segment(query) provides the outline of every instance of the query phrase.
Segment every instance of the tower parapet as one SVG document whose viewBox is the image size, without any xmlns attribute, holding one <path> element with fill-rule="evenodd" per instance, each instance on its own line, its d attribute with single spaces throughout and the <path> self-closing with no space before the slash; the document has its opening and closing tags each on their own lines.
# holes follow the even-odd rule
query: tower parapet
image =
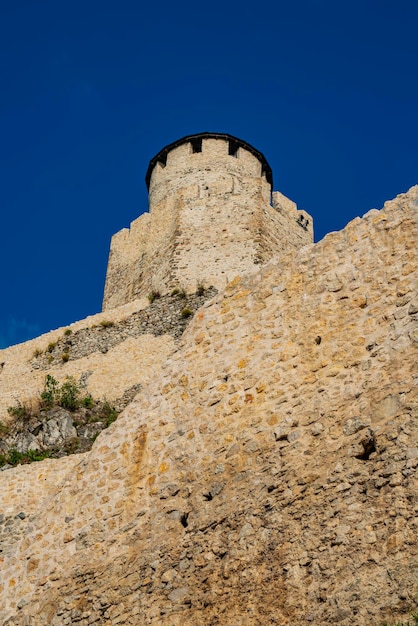
<svg viewBox="0 0 418 626">
<path fill-rule="evenodd" d="M 313 241 L 312 219 L 303 211 L 298 211 L 294 203 L 278 192 L 272 194 L 272 171 L 264 155 L 249 144 L 231 135 L 207 132 L 187 136 L 163 148 L 150 162 L 146 176 L 146 182 L 149 192 L 149 211 L 132 222 L 129 229 L 123 229 L 112 238 L 103 309 L 109 309 L 146 295 L 155 289 L 164 294 L 179 286 L 190 292 L 195 291 L 198 284 L 222 288 L 236 275 L 249 271 L 257 264 L 267 262 L 273 255 L 296 249 Z"/>
</svg>

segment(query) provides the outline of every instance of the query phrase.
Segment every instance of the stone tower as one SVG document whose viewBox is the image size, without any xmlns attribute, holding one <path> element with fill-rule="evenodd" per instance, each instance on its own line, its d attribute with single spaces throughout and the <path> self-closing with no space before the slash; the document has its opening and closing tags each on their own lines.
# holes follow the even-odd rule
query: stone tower
<svg viewBox="0 0 418 626">
<path fill-rule="evenodd" d="M 222 288 L 236 275 L 250 271 L 256 265 L 268 261 L 272 256 L 297 249 L 313 241 L 312 218 L 304 211 L 299 211 L 293 202 L 278 192 L 272 193 L 273 180 L 272 171 L 264 155 L 244 141 L 227 134 L 206 132 L 187 136 L 163 148 L 150 162 L 146 176 L 146 182 L 149 192 L 149 211 L 132 222 L 129 229 L 122 229 L 112 237 L 106 280 L 103 309 L 110 309 L 144 296 L 157 289 L 162 295 L 179 286 L 189 292 L 195 291 L 198 284 Z"/>
</svg>

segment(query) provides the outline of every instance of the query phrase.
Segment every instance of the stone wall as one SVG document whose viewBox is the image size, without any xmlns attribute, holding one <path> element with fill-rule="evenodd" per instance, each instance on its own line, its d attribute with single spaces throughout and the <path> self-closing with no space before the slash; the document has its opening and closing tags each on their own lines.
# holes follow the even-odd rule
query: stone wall
<svg viewBox="0 0 418 626">
<path fill-rule="evenodd" d="M 62 381 L 68 376 L 85 379 L 88 391 L 96 398 L 106 398 L 111 401 L 122 396 L 125 391 L 134 385 L 147 383 L 164 360 L 173 349 L 174 339 L 168 335 L 155 337 L 150 334 L 140 334 L 126 337 L 121 341 L 114 342 L 109 349 L 101 348 L 100 344 L 88 354 L 65 362 L 61 357 L 68 349 L 66 343 L 80 332 L 112 336 L 117 333 L 117 324 L 148 305 L 148 300 L 141 300 L 103 314 L 94 315 L 67 327 L 72 331 L 70 336 L 65 335 L 66 328 L 57 329 L 32 340 L 0 351 L 0 422 L 7 423 L 10 419 L 6 409 L 18 401 L 30 403 L 37 398 L 43 387 L 46 374 L 54 376 L 57 380 Z M 108 325 L 115 324 L 116 328 Z M 48 358 L 52 359 L 49 365 Z"/>
<path fill-rule="evenodd" d="M 223 289 L 234 276 L 253 269 L 276 254 L 297 249 L 313 241 L 312 219 L 303 211 L 298 211 L 295 204 L 280 194 L 274 194 L 275 200 L 271 206 L 271 186 L 262 172 L 262 165 L 255 156 L 243 148 L 239 148 L 235 157 L 228 154 L 229 144 L 227 140 L 208 138 L 202 140 L 202 152 L 192 153 L 191 143 L 184 143 L 169 151 L 165 167 L 157 162 L 152 173 L 149 190 L 149 213 L 141 216 L 131 224 L 130 229 L 123 229 L 112 238 L 103 309 L 109 309 L 156 290 L 165 293 L 180 285 L 190 292 L 195 291 L 198 283 Z"/>
<path fill-rule="evenodd" d="M 90 453 L 84 455 L 44 491 L 31 466 L 26 477 L 39 497 L 23 537 L 4 550 L 0 588 L 1 618 L 7 626 L 154 624 L 194 626 L 202 624 L 252 625 L 301 623 L 380 626 L 384 620 L 402 619 L 416 602 L 418 592 L 417 443 L 418 274 L 416 258 L 418 239 L 418 190 L 417 186 L 379 211 L 373 211 L 313 246 L 271 261 L 257 272 L 237 279 L 198 311 L 176 348 L 118 420 L 98 437 Z M 18 499 L 7 498 L 8 516 L 25 513 Z M 0 474 L 0 494 L 7 490 L 9 470 Z"/>
<path fill-rule="evenodd" d="M 139 300 L 112 310 L 103 314 L 99 314 L 43 335 L 31 341 L 0 351 L 0 422 L 6 425 L 10 420 L 7 409 L 19 402 L 35 403 L 43 387 L 46 375 L 50 374 L 60 382 L 70 376 L 82 381 L 87 392 L 97 399 L 106 399 L 113 402 L 121 397 L 132 387 L 145 384 L 155 375 L 190 321 L 191 317 L 182 315 L 183 310 L 189 310 L 191 314 L 217 292 L 212 288 L 197 294 L 178 293 L 157 298 L 151 305 L 148 299 Z"/>
</svg>

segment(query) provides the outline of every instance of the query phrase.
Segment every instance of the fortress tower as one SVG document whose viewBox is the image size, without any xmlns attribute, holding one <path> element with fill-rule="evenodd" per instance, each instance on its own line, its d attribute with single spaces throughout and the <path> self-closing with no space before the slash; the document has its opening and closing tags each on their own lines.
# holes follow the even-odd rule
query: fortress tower
<svg viewBox="0 0 418 626">
<path fill-rule="evenodd" d="M 132 222 L 129 229 L 122 229 L 112 237 L 106 280 L 103 309 L 109 309 L 145 296 L 155 289 L 164 294 L 179 286 L 190 292 L 194 292 L 198 284 L 223 288 L 235 275 L 247 272 L 256 265 L 268 261 L 272 256 L 299 248 L 313 241 L 312 218 L 304 211 L 299 211 L 293 202 L 278 192 L 272 193 L 273 180 L 272 171 L 264 155 L 244 141 L 227 134 L 205 132 L 187 136 L 163 148 L 150 162 L 146 176 L 146 182 L 149 192 L 149 211 Z"/>
</svg>

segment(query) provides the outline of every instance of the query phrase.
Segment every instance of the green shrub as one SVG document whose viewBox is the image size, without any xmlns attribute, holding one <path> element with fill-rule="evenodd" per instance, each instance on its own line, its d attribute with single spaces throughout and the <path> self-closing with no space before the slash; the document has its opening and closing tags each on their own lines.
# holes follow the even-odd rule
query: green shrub
<svg viewBox="0 0 418 626">
<path fill-rule="evenodd" d="M 57 344 L 56 342 L 51 342 L 48 344 L 47 351 L 50 353 L 52 353 L 55 348 Z"/>
<path fill-rule="evenodd" d="M 12 416 L 16 418 L 28 418 L 31 416 L 31 412 L 28 406 L 22 403 L 18 400 L 17 399 L 17 403 L 15 406 L 11 406 L 7 408 L 7 412 Z"/>
<path fill-rule="evenodd" d="M 64 335 L 67 336 L 71 335 L 72 334 L 72 330 L 69 328 L 68 328 L 64 331 Z"/>
<path fill-rule="evenodd" d="M 73 411 L 79 407 L 81 402 L 80 397 L 80 387 L 76 380 L 72 377 L 67 377 L 65 381 L 60 385 L 54 377 L 48 374 L 45 379 L 44 388 L 41 394 L 41 403 L 44 408 L 48 409 L 54 406 L 60 406 L 68 410 Z"/>
<path fill-rule="evenodd" d="M 66 352 L 63 352 L 61 356 L 62 360 L 64 363 L 69 361 L 70 357 L 70 356 L 69 352 L 65 351 Z"/>
<path fill-rule="evenodd" d="M 157 290 L 152 290 L 148 295 L 148 299 L 150 303 L 152 303 L 157 299 L 161 297 L 161 293 Z"/>
<path fill-rule="evenodd" d="M 5 465 L 12 465 L 14 466 L 20 463 L 23 458 L 23 455 L 16 450 L 15 449 L 11 449 L 8 453 L 4 454 L 0 454 L 0 467 L 4 466 Z"/>
<path fill-rule="evenodd" d="M 41 395 L 41 402 L 44 408 L 51 408 L 53 405 L 58 403 L 57 401 L 59 390 L 59 383 L 55 378 L 48 374 L 45 379 L 43 392 L 42 390 Z"/>
<path fill-rule="evenodd" d="M 65 452 L 68 454 L 72 454 L 76 452 L 79 449 L 80 445 L 80 440 L 78 437 L 74 437 L 65 444 Z"/>
<path fill-rule="evenodd" d="M 174 288 L 171 293 L 171 296 L 174 296 L 179 294 L 180 293 L 180 289 L 178 288 Z"/>
<path fill-rule="evenodd" d="M 58 390 L 58 398 L 57 398 L 59 406 L 70 411 L 75 411 L 79 407 L 81 402 L 80 397 L 80 389 L 79 385 L 76 380 L 72 377 L 68 377 Z"/>
<path fill-rule="evenodd" d="M 110 426 L 117 418 L 119 414 L 117 410 L 110 402 L 105 399 L 102 403 L 100 409 L 100 415 L 101 419 L 105 421 L 106 427 Z"/>
<path fill-rule="evenodd" d="M 81 406 L 82 406 L 88 409 L 93 407 L 95 404 L 93 397 L 89 394 L 88 395 L 84 397 L 81 401 Z"/>
<path fill-rule="evenodd" d="M 205 288 L 203 284 L 204 283 L 198 282 L 196 292 L 197 295 L 200 296 L 204 295 L 205 291 Z"/>
<path fill-rule="evenodd" d="M 27 451 L 26 455 L 22 455 L 27 458 L 29 463 L 30 462 L 36 462 L 41 461 L 46 458 L 49 458 L 51 455 L 51 450 L 47 450 L 41 451 L 37 449 L 35 450 L 29 450 Z"/>
<path fill-rule="evenodd" d="M 7 461 L 10 465 L 16 465 L 20 463 L 23 459 L 24 458 L 24 454 L 19 452 L 15 449 L 11 449 L 8 454 Z"/>
<path fill-rule="evenodd" d="M 107 320 L 103 320 L 100 322 L 100 326 L 104 328 L 108 328 L 114 326 L 114 322 L 112 321 Z"/>
<path fill-rule="evenodd" d="M 29 450 L 25 453 L 21 453 L 15 449 L 11 449 L 7 454 L 0 454 L 0 467 L 8 464 L 14 466 L 25 463 L 30 463 L 40 461 L 51 456 L 52 450 L 39 451 L 38 449 L 34 450 Z"/>
<path fill-rule="evenodd" d="M 186 318 L 191 316 L 192 314 L 193 316 L 193 311 L 189 308 L 183 308 L 181 312 L 181 317 Z"/>
</svg>

